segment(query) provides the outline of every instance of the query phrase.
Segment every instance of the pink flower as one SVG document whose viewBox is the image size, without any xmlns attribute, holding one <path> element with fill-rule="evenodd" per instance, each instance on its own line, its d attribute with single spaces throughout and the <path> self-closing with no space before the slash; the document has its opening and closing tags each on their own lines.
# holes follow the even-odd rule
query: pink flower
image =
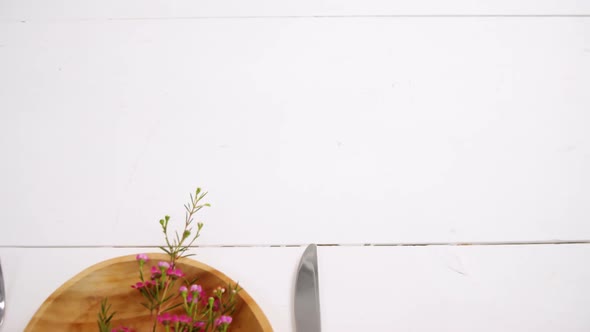
<svg viewBox="0 0 590 332">
<path fill-rule="evenodd" d="M 198 297 L 194 297 L 192 303 L 196 304 L 199 303 L 199 299 Z M 201 301 L 201 305 L 203 302 L 204 301 Z"/>
<path fill-rule="evenodd" d="M 202 291 L 202 287 L 199 285 L 193 284 L 195 285 L 191 285 L 190 290 L 192 293 L 196 292 L 200 293 Z"/>
<path fill-rule="evenodd" d="M 220 306 L 219 304 L 219 300 L 217 299 L 215 299 L 213 306 L 213 311 L 218 311 Z"/>
<path fill-rule="evenodd" d="M 173 315 L 171 319 L 172 324 L 173 323 L 176 323 L 180 321 L 179 316 L 177 315 Z"/>
<path fill-rule="evenodd" d="M 142 282 L 137 282 L 136 284 L 131 286 L 131 287 L 135 289 L 139 289 L 144 288 L 145 284 Z"/>
<path fill-rule="evenodd" d="M 179 291 L 183 296 L 187 296 L 186 295 L 188 291 L 187 287 L 183 285 L 183 287 L 182 285 L 179 289 Z"/>
<path fill-rule="evenodd" d="M 174 269 L 172 268 L 168 268 L 167 272 L 165 273 L 173 279 L 175 279 L 183 277 L 185 275 L 182 271 L 182 270 L 178 268 Z"/>
<path fill-rule="evenodd" d="M 193 320 L 190 317 L 184 314 L 178 317 L 179 322 L 182 323 L 187 323 L 187 324 L 191 322 Z"/>
<path fill-rule="evenodd" d="M 112 332 L 132 332 L 136 331 L 130 328 L 121 326 L 122 327 L 115 328 L 110 331 Z"/>
<path fill-rule="evenodd" d="M 151 277 L 152 279 L 159 278 L 161 275 L 161 271 L 156 266 L 152 266 L 150 271 L 152 275 Z"/>
<path fill-rule="evenodd" d="M 199 292 L 191 292 L 187 298 L 187 301 L 190 302 L 195 303 L 195 304 L 200 302 L 201 305 L 206 305 L 208 299 L 205 292 L 201 289 L 201 286 L 197 289 L 201 291 Z M 191 290 L 193 289 L 191 286 Z"/>
<path fill-rule="evenodd" d="M 172 315 L 166 312 L 167 313 L 160 314 L 157 319 L 158 319 L 158 322 L 164 325 L 168 325 L 172 321 L 173 317 Z"/>
<path fill-rule="evenodd" d="M 199 294 L 200 301 L 201 305 L 206 306 L 208 302 L 208 298 L 207 294 L 203 289 Z"/>
<path fill-rule="evenodd" d="M 219 326 L 223 324 L 227 324 L 227 325 L 231 324 L 232 320 L 232 317 L 225 315 L 223 315 L 215 320 L 215 326 Z"/>
<path fill-rule="evenodd" d="M 144 263 L 148 261 L 149 259 L 147 255 L 142 253 L 143 254 L 139 254 L 136 256 L 136 260 L 140 262 L 140 263 Z"/>
</svg>

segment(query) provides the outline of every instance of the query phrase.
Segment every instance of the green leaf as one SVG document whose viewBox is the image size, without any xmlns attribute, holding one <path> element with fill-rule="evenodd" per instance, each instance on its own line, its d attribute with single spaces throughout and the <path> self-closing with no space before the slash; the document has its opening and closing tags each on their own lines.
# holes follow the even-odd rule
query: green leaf
<svg viewBox="0 0 590 332">
<path fill-rule="evenodd" d="M 162 303 L 166 302 L 171 299 L 171 298 L 175 296 L 173 293 L 172 295 L 170 295 L 164 299 L 163 298 Z"/>
<path fill-rule="evenodd" d="M 163 311 L 164 312 L 170 311 L 182 305 L 183 305 L 183 303 L 179 303 L 177 304 L 172 306 L 168 308 Z"/>
</svg>

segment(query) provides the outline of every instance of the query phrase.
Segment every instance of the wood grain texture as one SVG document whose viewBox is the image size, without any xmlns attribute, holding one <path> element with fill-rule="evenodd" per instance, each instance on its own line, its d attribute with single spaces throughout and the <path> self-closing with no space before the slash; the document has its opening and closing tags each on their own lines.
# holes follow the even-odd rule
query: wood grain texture
<svg viewBox="0 0 590 332">
<path fill-rule="evenodd" d="M 140 294 L 129 286 L 138 281 L 137 265 L 134 254 L 111 259 L 94 265 L 83 271 L 68 281 L 59 288 L 44 302 L 26 327 L 25 331 L 96 331 L 96 316 L 99 310 L 101 301 L 104 297 L 108 297 L 113 309 L 117 314 L 113 321 L 113 328 L 121 325 L 134 328 L 138 331 L 151 330 L 152 319 L 146 309 L 140 305 L 142 298 Z M 231 327 L 231 332 L 268 332 L 272 331 L 269 321 L 253 299 L 246 291 L 242 290 L 239 294 L 239 300 Z M 206 290 L 230 283 L 235 284 L 229 277 L 209 266 L 191 259 L 183 259 L 178 265 L 186 274 L 188 278 L 198 278 L 198 282 Z M 156 260 L 165 260 L 167 256 L 160 254 L 150 254 L 150 258 Z"/>
</svg>

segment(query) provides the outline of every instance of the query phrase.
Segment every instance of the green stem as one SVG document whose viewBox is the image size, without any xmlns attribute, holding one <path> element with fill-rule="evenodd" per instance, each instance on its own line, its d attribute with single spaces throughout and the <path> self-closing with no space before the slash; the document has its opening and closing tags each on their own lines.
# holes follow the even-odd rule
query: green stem
<svg viewBox="0 0 590 332">
<path fill-rule="evenodd" d="M 139 270 L 140 274 L 140 279 L 143 283 L 144 281 L 143 268 L 144 262 L 140 260 L 140 264 L 139 262 L 140 268 Z"/>
</svg>

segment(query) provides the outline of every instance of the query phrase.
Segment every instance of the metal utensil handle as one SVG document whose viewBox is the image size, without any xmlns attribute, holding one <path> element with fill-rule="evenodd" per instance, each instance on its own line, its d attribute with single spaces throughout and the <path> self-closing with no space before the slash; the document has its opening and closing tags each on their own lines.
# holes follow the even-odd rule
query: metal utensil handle
<svg viewBox="0 0 590 332">
<path fill-rule="evenodd" d="M 0 262 L 0 326 L 3 324 L 5 312 L 5 296 L 4 279 L 2 270 L 1 261 Z"/>
</svg>

